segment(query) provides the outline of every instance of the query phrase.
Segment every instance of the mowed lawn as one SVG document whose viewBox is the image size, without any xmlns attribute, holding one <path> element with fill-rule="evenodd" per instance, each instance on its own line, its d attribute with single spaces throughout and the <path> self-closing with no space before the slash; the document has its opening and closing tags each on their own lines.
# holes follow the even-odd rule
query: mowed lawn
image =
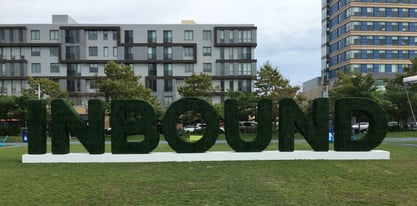
<svg viewBox="0 0 417 206">
<path fill-rule="evenodd" d="M 417 205 L 417 140 L 403 142 L 391 142 L 383 144 L 376 149 L 391 151 L 391 160 L 361 161 L 255 161 L 209 162 L 153 163 L 134 163 L 28 164 L 21 164 L 21 155 L 27 153 L 26 146 L 0 148 L 0 205 Z M 217 144 L 211 150 L 231 150 L 226 144 Z M 86 151 L 79 145 L 71 145 L 71 152 L 81 152 Z M 296 143 L 296 150 L 310 149 L 306 143 Z M 156 151 L 173 151 L 166 145 L 161 144 Z M 278 146 L 276 143 L 269 145 L 268 150 L 277 150 Z M 110 145 L 107 145 L 106 152 L 110 152 Z"/>
</svg>

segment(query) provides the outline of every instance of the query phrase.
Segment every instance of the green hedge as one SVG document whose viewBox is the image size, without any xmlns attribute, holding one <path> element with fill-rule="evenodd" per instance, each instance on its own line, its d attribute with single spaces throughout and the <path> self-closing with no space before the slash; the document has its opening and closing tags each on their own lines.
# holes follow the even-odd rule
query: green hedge
<svg viewBox="0 0 417 206">
<path fill-rule="evenodd" d="M 270 144 L 272 137 L 272 101 L 269 99 L 262 99 L 258 101 L 258 105 L 256 117 L 258 121 L 256 138 L 251 141 L 246 141 L 241 138 L 239 134 L 240 130 L 239 125 L 239 113 L 238 109 L 237 100 L 233 99 L 229 99 L 225 101 L 225 137 L 229 146 L 237 152 L 260 152 L 264 150 Z"/>
<path fill-rule="evenodd" d="M 328 121 L 329 103 L 327 98 L 318 98 L 313 101 L 313 121 L 311 122 L 297 105 L 293 99 L 282 99 L 279 103 L 279 151 L 285 151 L 290 152 L 294 151 L 294 134 L 295 128 L 298 130 L 315 152 L 316 151 L 329 151 L 328 136 L 329 126 Z"/>
<path fill-rule="evenodd" d="M 28 103 L 28 154 L 45 154 L 47 151 L 46 144 L 47 146 L 46 127 L 46 100 L 29 100 Z"/>
<path fill-rule="evenodd" d="M 195 98 L 183 98 L 171 104 L 167 111 L 165 113 L 163 121 L 163 133 L 166 140 L 171 148 L 175 151 L 179 153 L 198 153 L 205 152 L 211 148 L 215 144 L 219 130 L 219 118 L 217 113 L 215 109 L 212 105 L 205 101 L 201 99 Z M 201 114 L 206 122 L 206 129 L 204 134 L 202 138 L 195 142 L 187 142 L 180 138 L 178 134 L 176 129 L 179 116 L 188 111 L 194 111 Z"/>
<path fill-rule="evenodd" d="M 113 154 L 140 154 L 149 153 L 157 147 L 159 143 L 159 133 L 157 127 L 157 119 L 155 110 L 151 104 L 143 100 L 113 100 L 111 105 L 112 109 L 110 124 L 112 129 L 111 134 L 111 143 L 112 141 L 111 149 Z M 143 135 L 145 136 L 144 140 L 140 142 L 128 142 L 127 137 L 129 135 Z"/>
<path fill-rule="evenodd" d="M 105 150 L 104 127 L 104 117 L 105 111 L 104 106 L 104 102 L 100 100 L 90 100 L 88 103 L 88 112 L 89 123 L 87 126 L 69 102 L 63 99 L 57 99 L 52 101 L 51 105 L 52 127 L 52 154 L 65 154 L 69 153 L 69 134 L 70 132 L 78 138 L 80 142 L 90 154 L 103 154 Z"/>
<path fill-rule="evenodd" d="M 382 107 L 372 100 L 364 98 L 338 98 L 335 103 L 335 126 L 334 147 L 336 151 L 368 151 L 373 149 L 380 145 L 385 137 L 387 130 L 387 121 L 385 113 Z M 353 112 L 358 112 L 364 115 L 368 118 L 369 126 L 368 130 L 364 137 L 357 140 L 352 138 L 351 120 Z"/>
</svg>

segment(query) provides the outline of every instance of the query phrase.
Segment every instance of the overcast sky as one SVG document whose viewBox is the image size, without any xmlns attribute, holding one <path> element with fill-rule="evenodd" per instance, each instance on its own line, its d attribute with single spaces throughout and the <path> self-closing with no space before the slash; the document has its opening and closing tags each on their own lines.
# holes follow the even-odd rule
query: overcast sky
<svg viewBox="0 0 417 206">
<path fill-rule="evenodd" d="M 285 78 L 290 79 L 292 85 L 301 85 L 305 81 L 320 76 L 321 6 L 321 1 L 317 0 L 226 0 L 212 0 L 208 1 L 194 0 L 75 0 L 68 1 L 48 0 L 0 0 L 1 9 L 0 16 L 0 24 L 51 23 L 51 14 L 68 14 L 79 23 L 84 24 L 92 23 L 103 24 L 177 24 L 184 20 L 193 20 L 199 24 L 256 24 L 258 37 L 257 41 L 258 45 L 255 51 L 255 57 L 258 61 L 258 70 L 268 59 L 274 67 L 278 67 Z"/>
</svg>

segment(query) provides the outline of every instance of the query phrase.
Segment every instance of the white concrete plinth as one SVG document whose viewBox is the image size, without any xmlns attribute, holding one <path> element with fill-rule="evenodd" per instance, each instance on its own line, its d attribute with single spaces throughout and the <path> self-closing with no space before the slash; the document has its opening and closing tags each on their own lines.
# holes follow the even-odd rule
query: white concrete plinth
<svg viewBox="0 0 417 206">
<path fill-rule="evenodd" d="M 195 153 L 158 152 L 147 154 L 113 154 L 109 153 L 94 155 L 86 153 L 73 153 L 60 155 L 48 153 L 39 155 L 27 154 L 22 155 L 22 163 L 112 163 L 145 162 L 182 162 L 205 161 L 233 161 L 268 160 L 390 160 L 390 152 L 381 150 L 374 150 L 367 152 L 340 152 L 332 151 L 324 152 L 304 151 L 284 152 L 274 151 L 252 152 L 233 152 L 229 151 L 217 152 Z"/>
</svg>

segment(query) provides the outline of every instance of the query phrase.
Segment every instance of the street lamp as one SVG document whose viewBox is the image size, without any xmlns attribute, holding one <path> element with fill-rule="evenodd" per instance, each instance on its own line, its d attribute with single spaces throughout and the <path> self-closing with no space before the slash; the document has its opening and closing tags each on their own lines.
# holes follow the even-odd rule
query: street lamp
<svg viewBox="0 0 417 206">
<path fill-rule="evenodd" d="M 38 84 L 38 93 L 37 91 L 38 95 L 38 99 L 40 99 L 41 95 L 41 93 L 39 92 L 41 92 L 40 88 L 40 84 Z"/>
</svg>

